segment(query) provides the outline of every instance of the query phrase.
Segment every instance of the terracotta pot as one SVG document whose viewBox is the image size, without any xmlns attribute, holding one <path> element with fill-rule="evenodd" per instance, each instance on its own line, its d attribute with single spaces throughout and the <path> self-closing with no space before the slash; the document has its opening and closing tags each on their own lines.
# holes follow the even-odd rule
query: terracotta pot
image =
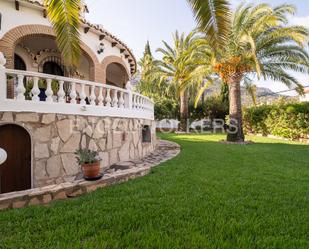
<svg viewBox="0 0 309 249">
<path fill-rule="evenodd" d="M 84 177 L 89 179 L 93 178 L 98 177 L 98 176 L 100 173 L 100 162 L 96 162 L 91 164 L 86 164 L 82 165 L 82 169 L 83 171 Z"/>
</svg>

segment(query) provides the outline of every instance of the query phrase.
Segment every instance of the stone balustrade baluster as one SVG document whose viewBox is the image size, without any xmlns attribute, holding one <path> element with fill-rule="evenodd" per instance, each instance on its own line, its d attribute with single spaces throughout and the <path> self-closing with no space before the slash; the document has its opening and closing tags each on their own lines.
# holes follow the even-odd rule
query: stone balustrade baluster
<svg viewBox="0 0 309 249">
<path fill-rule="evenodd" d="M 81 84 L 81 91 L 79 95 L 80 99 L 80 104 L 82 105 L 86 105 L 86 97 L 87 97 L 85 93 L 85 85 L 83 84 Z"/>
<path fill-rule="evenodd" d="M 136 95 L 133 95 L 132 108 L 135 109 L 136 109 Z"/>
<path fill-rule="evenodd" d="M 72 82 L 71 85 L 70 97 L 71 99 L 70 103 L 72 104 L 76 104 L 77 103 L 76 99 L 77 95 L 76 90 L 76 86 L 75 82 Z"/>
<path fill-rule="evenodd" d="M 95 87 L 93 84 L 91 87 L 90 103 L 92 105 L 96 105 L 96 98 L 95 91 Z"/>
<path fill-rule="evenodd" d="M 120 95 L 118 104 L 119 108 L 123 108 L 122 109 L 126 106 L 124 105 L 125 103 L 124 96 L 124 92 L 120 91 Z"/>
<path fill-rule="evenodd" d="M 112 89 L 107 88 L 106 91 L 106 96 L 105 101 L 106 105 L 104 106 L 108 107 L 111 107 L 111 99 L 110 90 Z"/>
<path fill-rule="evenodd" d="M 52 79 L 48 79 L 46 80 L 47 84 L 47 88 L 45 92 L 46 96 L 47 96 L 46 98 L 46 102 L 50 102 L 49 103 L 53 102 L 53 97 L 52 99 L 53 94 L 52 85 Z"/>
<path fill-rule="evenodd" d="M 103 100 L 104 102 L 103 92 L 103 88 L 101 85 L 99 88 L 98 104 L 99 106 L 103 106 L 104 105 Z"/>
<path fill-rule="evenodd" d="M 17 100 L 25 100 L 25 95 L 26 89 L 25 89 L 23 81 L 24 81 L 24 75 L 19 75 L 17 76 L 18 80 L 18 85 L 16 91 L 17 89 Z"/>
<path fill-rule="evenodd" d="M 138 97 L 138 108 L 139 110 L 142 109 L 142 99 L 139 95 Z"/>
<path fill-rule="evenodd" d="M 57 94 L 58 96 L 58 102 L 60 103 L 64 103 L 65 101 L 65 96 L 64 85 L 64 81 L 59 81 L 59 89 Z"/>
<path fill-rule="evenodd" d="M 39 86 L 38 85 L 39 79 L 38 77 L 34 77 L 33 80 L 33 87 L 31 91 L 32 95 L 33 95 L 32 97 L 32 101 L 35 102 L 39 102 L 40 99 L 38 95 L 40 94 Z"/>
<path fill-rule="evenodd" d="M 112 106 L 116 108 L 118 108 L 118 91 L 114 89 L 113 91 L 113 95 Z"/>
</svg>

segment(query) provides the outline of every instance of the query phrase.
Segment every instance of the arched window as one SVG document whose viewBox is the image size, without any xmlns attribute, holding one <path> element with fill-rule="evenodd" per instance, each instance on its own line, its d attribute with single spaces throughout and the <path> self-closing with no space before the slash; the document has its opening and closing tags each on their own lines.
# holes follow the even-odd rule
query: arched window
<svg viewBox="0 0 309 249">
<path fill-rule="evenodd" d="M 62 76 L 64 76 L 64 73 L 61 67 L 62 66 L 59 66 L 56 62 L 50 61 L 48 61 L 44 63 L 43 68 L 43 73 L 48 74 Z"/>
<path fill-rule="evenodd" d="M 118 63 L 112 63 L 108 65 L 106 71 L 106 83 L 111 85 L 123 88 L 128 80 L 129 78 L 129 77 L 126 70 L 124 66 Z"/>
<path fill-rule="evenodd" d="M 14 55 L 14 69 L 18 70 L 22 70 L 26 71 L 26 65 L 24 61 L 19 55 L 15 54 Z"/>
</svg>

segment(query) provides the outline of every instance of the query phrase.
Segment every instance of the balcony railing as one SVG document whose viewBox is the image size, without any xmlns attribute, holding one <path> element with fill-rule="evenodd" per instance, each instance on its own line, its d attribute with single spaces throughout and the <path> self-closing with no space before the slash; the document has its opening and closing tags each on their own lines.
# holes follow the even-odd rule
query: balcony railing
<svg viewBox="0 0 309 249">
<path fill-rule="evenodd" d="M 154 119 L 154 103 L 148 98 L 133 91 L 129 81 L 124 89 L 105 84 L 82 80 L 39 73 L 27 71 L 12 70 L 4 68 L 5 60 L 0 54 L 0 111 L 29 112 L 55 113 L 64 114 L 74 114 L 96 116 L 122 117 L 135 118 Z M 7 86 L 14 86 L 14 93 L 11 97 L 7 95 L 8 90 Z"/>
</svg>

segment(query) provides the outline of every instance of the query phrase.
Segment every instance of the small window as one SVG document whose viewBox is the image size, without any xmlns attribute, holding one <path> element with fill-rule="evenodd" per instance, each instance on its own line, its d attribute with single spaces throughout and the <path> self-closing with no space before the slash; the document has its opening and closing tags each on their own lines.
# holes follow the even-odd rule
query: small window
<svg viewBox="0 0 309 249">
<path fill-rule="evenodd" d="M 142 142 L 145 143 L 150 143 L 151 141 L 151 131 L 149 125 L 144 125 L 142 131 Z"/>
</svg>

